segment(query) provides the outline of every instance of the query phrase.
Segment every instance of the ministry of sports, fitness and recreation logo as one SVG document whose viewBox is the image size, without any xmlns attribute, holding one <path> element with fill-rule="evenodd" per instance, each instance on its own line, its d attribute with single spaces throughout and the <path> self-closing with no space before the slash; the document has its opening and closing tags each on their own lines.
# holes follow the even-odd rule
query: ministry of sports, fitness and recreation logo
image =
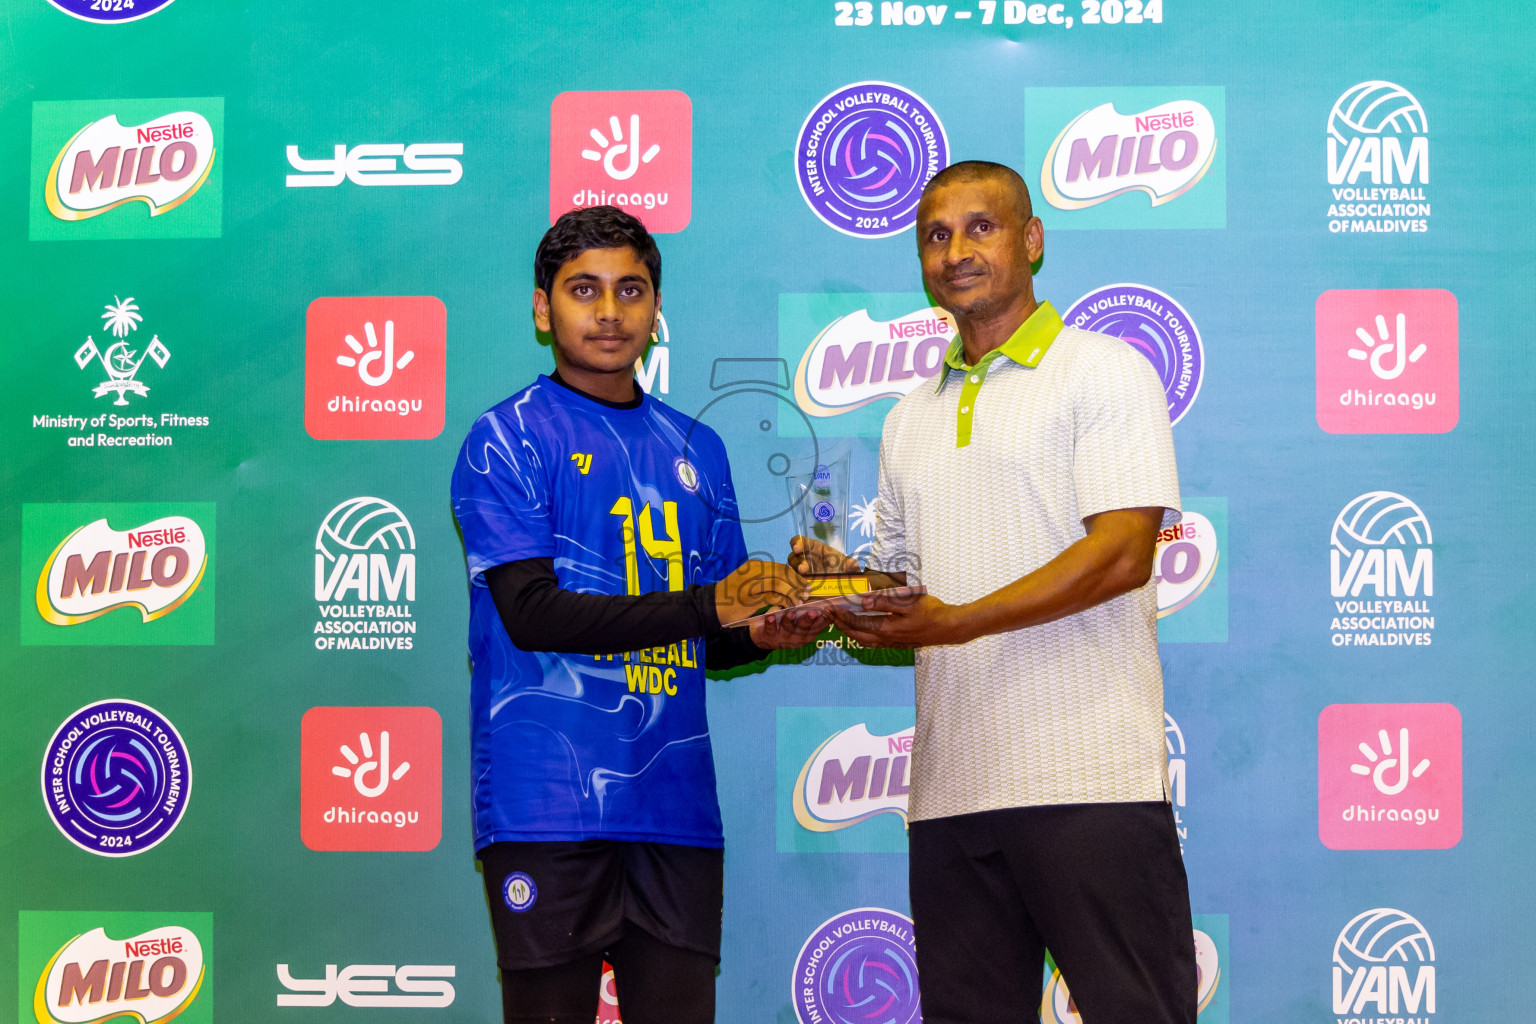
<svg viewBox="0 0 1536 1024">
<path fill-rule="evenodd" d="M 313 707 L 301 719 L 301 839 L 309 849 L 324 851 L 425 851 L 437 847 L 441 831 L 441 718 L 435 710 L 425 707 Z"/>
<path fill-rule="evenodd" d="M 416 589 L 416 541 L 411 523 L 395 505 L 378 497 L 362 496 L 343 501 L 328 512 L 316 534 L 313 583 L 318 615 L 312 631 L 316 650 L 375 650 L 404 651 L 412 649 L 417 624 L 411 611 Z"/>
<path fill-rule="evenodd" d="M 882 422 L 892 403 L 937 376 L 943 368 L 943 358 L 955 334 L 954 318 L 920 293 L 787 293 L 779 295 L 779 355 L 794 368 L 792 382 L 795 405 L 805 416 L 780 417 L 779 436 L 808 436 L 808 422 L 839 416 L 836 433 L 841 436 L 880 436 Z"/>
<path fill-rule="evenodd" d="M 1426 192 L 1431 174 L 1427 115 L 1417 99 L 1408 90 L 1390 81 L 1372 80 L 1355 84 L 1339 96 L 1329 113 L 1326 132 L 1328 182 L 1331 190 L 1327 221 L 1331 233 L 1427 233 L 1432 209 Z"/>
<path fill-rule="evenodd" d="M 1461 713 L 1447 703 L 1421 704 L 1335 704 L 1322 709 L 1318 724 L 1318 819 L 1320 840 L 1331 849 L 1449 849 L 1460 841 L 1463 825 Z"/>
<path fill-rule="evenodd" d="M 1195 915 L 1193 933 L 1197 980 L 1197 1012 L 1200 1024 L 1227 1024 L 1229 1017 L 1226 994 L 1226 969 L 1228 938 L 1228 915 Z M 1040 1024 L 1084 1024 L 1067 984 L 1053 961 L 1047 964 L 1051 972 L 1042 997 L 1039 1013 Z"/>
<path fill-rule="evenodd" d="M 1330 630 L 1333 646 L 1427 646 L 1432 643 L 1435 621 L 1427 598 L 1434 596 L 1434 554 L 1431 527 L 1422 510 L 1409 498 L 1392 491 L 1370 491 L 1349 502 L 1335 518 L 1330 537 L 1330 591 L 1334 607 Z"/>
<path fill-rule="evenodd" d="M 1437 1012 L 1435 946 L 1425 927 L 1415 917 L 1394 908 L 1376 908 L 1357 915 L 1345 926 L 1334 943 L 1332 961 L 1332 1008 L 1335 1015 L 1344 1015 L 1403 1019 L 1403 1015 L 1412 1015 L 1415 1024 L 1423 1024 Z"/>
<path fill-rule="evenodd" d="M 1455 295 L 1446 289 L 1337 289 L 1324 292 L 1316 302 L 1317 422 L 1329 433 L 1444 433 L 1454 428 L 1459 419 L 1458 305 Z"/>
<path fill-rule="evenodd" d="M 191 237 L 219 237 L 222 231 L 221 161 L 216 157 L 222 130 L 223 100 L 215 98 L 42 102 L 34 103 L 29 237 L 34 240 Z"/>
<path fill-rule="evenodd" d="M 900 86 L 875 80 L 850 84 L 826 96 L 810 112 L 799 133 L 795 157 L 797 181 L 805 201 L 823 222 L 845 234 L 866 238 L 881 238 L 899 234 L 915 225 L 916 208 L 925 184 L 949 164 L 947 134 L 933 109 L 916 94 Z"/>
<path fill-rule="evenodd" d="M 123 857 L 141 853 L 161 843 L 176 827 L 184 813 L 193 777 L 186 745 L 171 722 L 149 706 L 123 698 L 96 702 L 79 709 L 59 726 L 45 749 L 41 776 L 43 797 L 55 826 L 72 843 L 89 852 L 108 857 Z"/>
<path fill-rule="evenodd" d="M 175 1018 L 179 1024 L 207 1024 L 214 1018 L 210 966 L 213 960 L 213 914 L 202 913 L 104 912 L 81 911 L 20 911 L 18 953 L 24 1019 L 43 1024 L 95 1024 L 109 1020 L 130 1020 L 145 1024 L 155 1024 Z"/>
<path fill-rule="evenodd" d="M 870 1020 L 890 1024 L 918 1024 L 922 1021 L 912 921 L 904 915 L 883 908 L 861 908 L 840 913 L 825 922 L 810 934 L 796 959 L 791 985 L 792 997 L 800 1024 L 867 1024 Z"/>
<path fill-rule="evenodd" d="M 1224 132 L 1224 89 L 1220 87 L 1097 87 L 1089 88 L 1035 88 L 1025 90 L 1025 136 L 1026 168 L 1039 171 L 1039 198 L 1050 208 L 1045 214 L 1052 228 L 1219 228 L 1225 226 L 1226 192 L 1224 151 L 1219 141 Z"/>
<path fill-rule="evenodd" d="M 442 433 L 445 411 L 446 369 L 446 308 L 438 298 L 427 296 L 323 297 L 312 301 L 306 314 L 305 427 L 310 436 L 322 440 L 432 439 Z"/>
<path fill-rule="evenodd" d="M 562 92 L 551 103 L 549 210 L 551 224 L 570 209 L 613 204 L 638 217 L 651 232 L 678 232 L 687 227 L 691 218 L 692 142 L 692 104 L 687 94 L 676 90 Z"/>
<path fill-rule="evenodd" d="M 1075 302 L 1062 317 L 1067 326 L 1119 337 L 1146 357 L 1157 371 L 1167 396 L 1170 421 L 1175 424 L 1187 413 L 1197 397 L 1202 383 L 1204 364 L 1203 348 L 1198 330 L 1189 314 L 1172 297 L 1157 289 L 1142 284 L 1113 284 L 1090 292 Z"/>
<path fill-rule="evenodd" d="M 31 504 L 23 506 L 23 585 L 26 602 L 36 608 L 37 616 L 23 616 L 23 644 L 205 644 L 213 640 L 212 562 L 213 548 L 213 506 L 209 504 Z"/>
<path fill-rule="evenodd" d="M 160 386 L 161 373 L 170 361 L 172 352 L 158 331 L 143 327 L 144 315 L 136 297 L 115 295 L 92 315 L 83 344 L 76 333 L 68 343 L 77 371 L 83 371 L 87 386 L 80 389 L 80 404 L 62 409 L 56 398 L 37 399 L 43 411 L 31 414 L 32 428 L 64 431 L 69 448 L 130 449 L 173 446 L 176 428 L 208 426 L 209 417 L 166 411 L 151 412 L 145 409 L 164 409 L 163 393 L 152 403 L 141 401 Z M 153 389 L 147 380 L 156 381 Z"/>
<path fill-rule="evenodd" d="M 57 9 L 80 20 L 102 24 L 120 24 L 149 17 L 169 6 L 175 0 L 47 0 Z"/>
</svg>

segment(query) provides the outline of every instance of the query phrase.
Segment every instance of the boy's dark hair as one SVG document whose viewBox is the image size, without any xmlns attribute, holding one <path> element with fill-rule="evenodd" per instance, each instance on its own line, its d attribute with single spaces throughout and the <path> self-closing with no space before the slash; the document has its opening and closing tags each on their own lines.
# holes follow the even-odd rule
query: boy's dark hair
<svg viewBox="0 0 1536 1024">
<path fill-rule="evenodd" d="M 649 270 L 653 290 L 660 292 L 661 257 L 654 239 L 637 218 L 617 207 L 606 205 L 572 210 L 560 216 L 544 235 L 536 250 L 534 267 L 536 286 L 548 293 L 552 292 L 554 280 L 559 268 L 590 249 L 630 247 Z"/>
</svg>

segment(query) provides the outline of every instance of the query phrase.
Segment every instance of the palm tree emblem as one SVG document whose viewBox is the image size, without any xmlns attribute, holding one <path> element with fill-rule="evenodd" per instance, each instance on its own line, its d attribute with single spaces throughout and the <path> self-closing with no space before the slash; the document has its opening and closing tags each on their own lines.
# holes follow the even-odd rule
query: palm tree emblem
<svg viewBox="0 0 1536 1024">
<path fill-rule="evenodd" d="M 82 370 L 94 360 L 99 362 L 109 379 L 98 385 L 92 393 L 96 398 L 111 393 L 117 394 L 113 405 L 128 406 L 127 393 L 146 396 L 149 388 L 135 379 L 144 359 L 151 359 L 162 368 L 170 357 L 170 352 L 155 334 L 142 356 L 125 339 L 138 328 L 143 319 L 133 296 L 124 299 L 115 295 L 113 303 L 107 304 L 101 317 L 105 329 L 118 339 L 102 353 L 90 335 L 74 355 L 76 363 Z"/>
</svg>

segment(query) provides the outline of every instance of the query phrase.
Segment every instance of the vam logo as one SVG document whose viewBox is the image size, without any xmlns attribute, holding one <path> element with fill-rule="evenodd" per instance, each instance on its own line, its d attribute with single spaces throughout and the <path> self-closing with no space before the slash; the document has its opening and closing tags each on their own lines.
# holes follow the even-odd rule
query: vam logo
<svg viewBox="0 0 1536 1024">
<path fill-rule="evenodd" d="M 1392 82 L 1373 80 L 1354 85 L 1340 96 L 1329 113 L 1327 128 L 1327 175 L 1332 195 L 1328 210 L 1328 229 L 1334 233 L 1387 232 L 1427 232 L 1431 209 L 1426 192 L 1430 174 L 1430 163 L 1427 115 L 1417 99 L 1404 88 Z"/>
<path fill-rule="evenodd" d="M 329 511 L 316 534 L 314 562 L 314 596 L 320 614 L 312 629 L 317 650 L 412 650 L 416 624 L 410 608 L 416 593 L 416 541 L 411 523 L 395 505 L 380 498 L 364 496 L 346 500 Z"/>
<path fill-rule="evenodd" d="M 324 978 L 294 978 L 288 963 L 276 964 L 277 977 L 284 990 L 276 995 L 277 1007 L 328 1007 L 339 999 L 344 1005 L 360 1008 L 443 1008 L 452 1005 L 456 992 L 450 980 L 456 976 L 455 965 L 351 965 L 341 968 L 334 964 L 326 964 Z"/>
<path fill-rule="evenodd" d="M 309 849 L 323 851 L 421 851 L 435 848 L 441 835 L 441 719 L 434 709 L 423 707 L 316 707 L 308 710 L 301 721 L 301 839 Z"/>
<path fill-rule="evenodd" d="M 670 386 L 670 332 L 664 316 L 658 310 L 657 317 L 657 330 L 652 335 L 652 342 L 647 352 L 637 359 L 635 366 L 636 381 L 647 394 L 668 395 Z"/>
<path fill-rule="evenodd" d="M 551 223 L 570 209 L 613 204 L 636 216 L 653 232 L 681 232 L 691 220 L 691 157 L 692 111 L 690 98 L 679 90 L 564 93 L 552 101 L 549 206 Z"/>
<path fill-rule="evenodd" d="M 1329 433 L 1444 433 L 1456 427 L 1459 417 L 1458 305 L 1455 296 L 1445 289 L 1399 289 L 1395 290 L 1329 290 L 1316 301 L 1317 421 Z"/>
<path fill-rule="evenodd" d="M 34 240 L 177 237 L 220 237 L 222 225 L 221 163 L 215 158 L 222 129 L 222 98 L 44 102 L 34 103 L 32 167 L 33 200 L 28 235 Z M 160 219 L 175 210 L 175 218 Z"/>
<path fill-rule="evenodd" d="M 286 187 L 335 187 L 347 179 L 359 186 L 446 186 L 455 184 L 462 179 L 462 163 L 455 158 L 463 154 L 463 143 L 417 143 L 413 144 L 363 144 L 349 148 L 343 144 L 334 144 L 332 157 L 309 159 L 300 157 L 298 145 L 286 146 L 288 164 L 299 173 L 286 176 Z M 402 161 L 406 170 L 400 170 L 397 161 Z"/>
<path fill-rule="evenodd" d="M 1330 587 L 1335 613 L 1330 626 L 1333 646 L 1427 646 L 1432 642 L 1434 619 L 1427 599 L 1434 595 L 1434 553 L 1429 522 L 1417 505 L 1403 495 L 1388 491 L 1372 491 L 1355 498 L 1337 515 L 1331 532 Z"/>
<path fill-rule="evenodd" d="M 1165 740 L 1167 760 L 1168 797 L 1173 810 L 1177 832 L 1182 853 L 1189 831 L 1184 815 L 1187 811 L 1187 751 L 1185 738 L 1177 722 L 1165 711 Z"/>
<path fill-rule="evenodd" d="M 22 981 L 20 1019 L 46 1024 L 87 1024 L 123 1020 L 154 1024 L 174 1019 L 180 1024 L 207 1024 L 214 1019 L 212 989 L 213 915 L 204 913 L 61 911 L 21 911 L 18 916 L 18 960 Z"/>
<path fill-rule="evenodd" d="M 1082 228 L 1225 227 L 1225 165 L 1218 137 L 1224 132 L 1224 88 L 1193 87 L 1185 89 L 1153 88 L 1110 89 L 1102 88 L 1028 89 L 1025 93 L 1026 161 L 1040 170 L 1040 196 L 1062 214 L 1050 218 L 1051 227 Z"/>
<path fill-rule="evenodd" d="M 328 440 L 430 439 L 440 435 L 444 423 L 446 376 L 446 308 L 436 297 L 322 297 L 311 302 L 306 315 L 305 426 L 311 437 Z"/>
<path fill-rule="evenodd" d="M 23 505 L 23 563 L 37 559 L 36 574 L 24 582 L 38 619 L 24 619 L 22 643 L 106 644 L 211 643 L 213 625 L 211 575 L 213 506 L 204 504 L 162 505 Z M 48 534 L 56 530 L 64 534 L 47 550 Z M 133 524 L 126 529 L 114 529 L 111 520 Z"/>
<path fill-rule="evenodd" d="M 1319 836 L 1330 849 L 1444 849 L 1457 845 L 1463 832 L 1461 713 L 1451 704 L 1339 704 L 1326 707 L 1320 715 L 1318 742 Z"/>
<path fill-rule="evenodd" d="M 1409 1016 L 1412 1024 L 1424 1024 L 1437 1012 L 1435 951 L 1433 943 L 1422 923 L 1410 915 L 1394 908 L 1376 908 L 1357 915 L 1343 928 L 1334 945 L 1332 975 L 1332 1011 L 1347 1024 L 1363 1024 L 1366 1019 Z"/>
</svg>

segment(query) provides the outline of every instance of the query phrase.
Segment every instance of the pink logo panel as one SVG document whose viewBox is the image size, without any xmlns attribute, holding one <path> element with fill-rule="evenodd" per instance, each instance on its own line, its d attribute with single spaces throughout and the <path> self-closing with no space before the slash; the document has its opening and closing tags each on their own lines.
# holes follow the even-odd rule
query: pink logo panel
<svg viewBox="0 0 1536 1024">
<path fill-rule="evenodd" d="M 1331 290 L 1323 293 L 1316 302 L 1317 421 L 1329 433 L 1444 433 L 1454 428 L 1459 418 L 1458 310 L 1456 297 L 1445 289 L 1401 289 L 1397 290 Z"/>
<path fill-rule="evenodd" d="M 1337 704 L 1326 707 L 1319 717 L 1318 755 L 1319 835 L 1324 845 L 1332 849 L 1445 849 L 1456 845 L 1462 836 L 1462 753 L 1460 712 L 1452 704 Z"/>
<path fill-rule="evenodd" d="M 691 217 L 691 101 L 685 93 L 674 90 L 640 91 L 563 92 L 551 102 L 549 211 L 551 223 L 568 210 L 601 205 L 615 205 L 637 217 L 652 232 L 678 232 L 687 227 Z"/>
<path fill-rule="evenodd" d="M 437 847 L 441 831 L 441 719 L 435 710 L 424 707 L 312 707 L 301 721 L 301 839 L 309 849 L 323 851 L 425 851 Z"/>
</svg>

